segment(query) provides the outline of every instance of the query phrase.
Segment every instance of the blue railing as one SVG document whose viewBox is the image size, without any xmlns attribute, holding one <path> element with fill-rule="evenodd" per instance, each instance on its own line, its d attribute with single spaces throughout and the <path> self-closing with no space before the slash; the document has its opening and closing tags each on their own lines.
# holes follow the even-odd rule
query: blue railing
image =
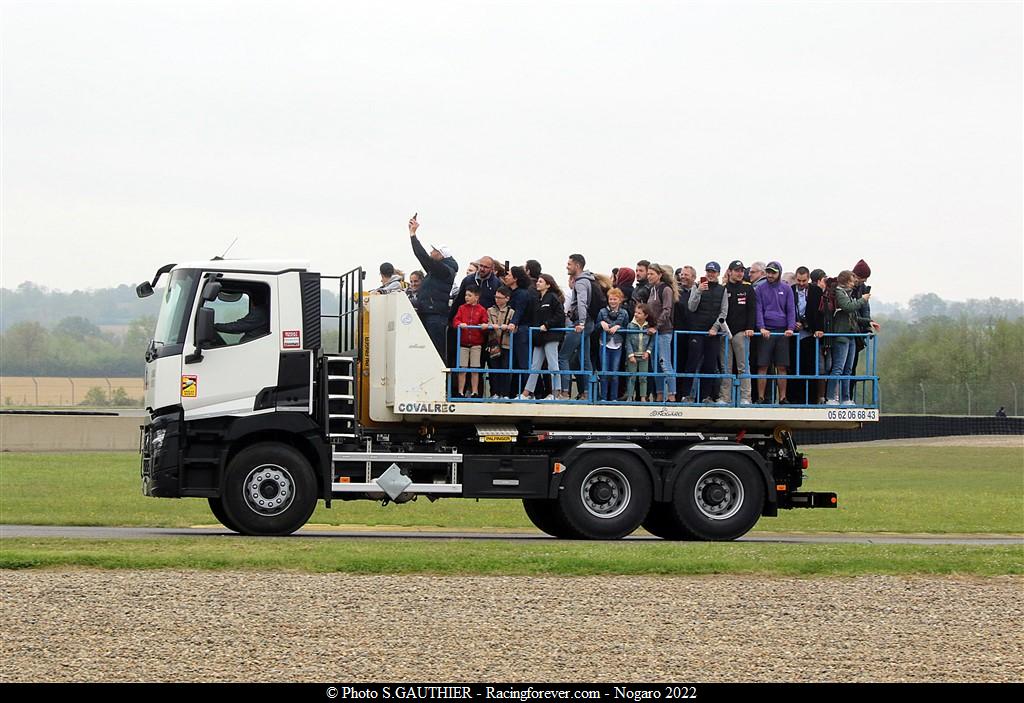
<svg viewBox="0 0 1024 703">
<path fill-rule="evenodd" d="M 770 373 L 773 365 L 769 364 L 765 373 L 755 373 L 750 361 L 751 339 L 765 339 L 760 333 L 743 339 L 744 373 L 731 373 L 735 356 L 730 334 L 711 335 L 707 330 L 679 330 L 672 332 L 670 356 L 674 371 L 668 374 L 659 369 L 659 335 L 635 329 L 620 329 L 619 335 L 643 335 L 648 337 L 649 367 L 646 372 L 621 370 L 626 361 L 624 338 L 619 368 L 605 370 L 609 356 L 607 331 L 601 330 L 598 359 L 592 359 L 592 370 L 583 370 L 589 340 L 581 340 L 571 368 L 531 370 L 528 358 L 525 368 L 514 367 L 515 335 L 527 333 L 530 359 L 534 352 L 533 335 L 541 330 L 538 326 L 524 330 L 503 332 L 508 340 L 507 360 L 501 368 L 456 366 L 448 369 L 447 396 L 449 401 L 470 402 L 494 402 L 485 391 L 482 398 L 465 397 L 453 393 L 453 383 L 458 373 L 477 373 L 492 377 L 509 374 L 513 391 L 521 389 L 529 376 L 568 378 L 569 389 L 577 376 L 577 391 L 586 393 L 585 397 L 542 401 L 578 404 L 663 405 L 665 401 L 652 399 L 659 393 L 664 399 L 668 378 L 674 378 L 677 385 L 676 403 L 697 406 L 712 404 L 721 407 L 745 407 L 743 388 L 747 383 L 753 388 L 759 381 L 764 380 L 765 392 L 761 407 L 820 407 L 819 399 L 836 397 L 836 402 L 845 401 L 843 383 L 850 388 L 848 405 L 861 408 L 879 408 L 876 337 L 870 333 L 832 333 L 800 339 L 798 332 L 791 335 L 797 341 L 786 374 Z M 716 337 L 720 339 L 714 347 L 717 372 L 685 371 L 675 367 L 680 344 L 689 344 L 693 337 Z M 864 339 L 860 362 L 866 373 L 831 374 L 831 354 L 839 339 L 852 346 L 857 339 Z M 637 390 L 647 388 L 637 399 L 604 398 L 600 392 L 602 379 L 613 379 L 611 386 L 617 389 L 622 380 L 634 379 Z M 803 341 L 813 340 L 814 373 L 798 373 L 802 367 Z M 480 360 L 487 363 L 488 326 L 456 327 L 456 349 L 461 348 L 463 329 L 479 329 L 486 332 Z M 780 381 L 800 384 L 801 391 L 793 401 L 779 396 Z M 570 326 L 547 331 L 583 335 Z M 502 398 L 501 402 L 539 402 L 532 398 Z M 788 337 L 784 332 L 771 332 L 769 337 Z M 578 388 L 581 377 L 586 388 Z M 720 384 L 728 384 L 723 395 Z M 686 403 L 684 395 L 693 400 Z M 485 387 L 481 377 L 479 387 Z"/>
</svg>

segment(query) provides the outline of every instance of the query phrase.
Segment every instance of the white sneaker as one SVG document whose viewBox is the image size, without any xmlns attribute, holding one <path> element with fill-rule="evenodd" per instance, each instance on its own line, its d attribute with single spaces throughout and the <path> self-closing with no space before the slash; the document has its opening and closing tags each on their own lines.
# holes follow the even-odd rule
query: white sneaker
<svg viewBox="0 0 1024 703">
<path fill-rule="evenodd" d="M 502 397 L 497 394 L 493 394 L 490 398 L 492 400 L 498 400 L 502 398 Z"/>
<path fill-rule="evenodd" d="M 832 406 L 836 406 L 841 405 L 839 401 L 835 399 L 828 399 L 825 403 L 825 405 Z"/>
<path fill-rule="evenodd" d="M 524 392 L 524 393 L 518 396 L 517 395 L 517 399 L 522 400 L 530 400 L 534 399 L 534 395 L 530 394 Z"/>
<path fill-rule="evenodd" d="M 719 405 L 728 405 L 731 403 L 728 401 L 720 398 L 716 400 L 715 399 L 714 404 Z"/>
<path fill-rule="evenodd" d="M 856 406 L 857 404 L 855 401 L 851 400 L 845 400 L 840 403 L 840 405 L 845 406 Z"/>
</svg>

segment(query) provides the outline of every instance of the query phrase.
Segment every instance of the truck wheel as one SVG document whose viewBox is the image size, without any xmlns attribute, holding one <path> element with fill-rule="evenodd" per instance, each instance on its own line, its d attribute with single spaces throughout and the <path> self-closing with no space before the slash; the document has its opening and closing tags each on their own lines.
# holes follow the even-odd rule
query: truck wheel
<svg viewBox="0 0 1024 703">
<path fill-rule="evenodd" d="M 595 451 L 586 453 L 572 462 L 560 486 L 558 502 L 566 525 L 584 539 L 617 539 L 632 533 L 646 516 L 651 506 L 652 488 L 649 474 L 640 461 L 622 451 Z"/>
<path fill-rule="evenodd" d="M 261 443 L 244 449 L 235 456 L 228 465 L 222 502 L 227 516 L 242 534 L 264 536 L 280 536 L 290 534 L 304 525 L 316 507 L 317 493 L 313 472 L 307 460 L 294 448 L 278 443 Z"/>
<path fill-rule="evenodd" d="M 692 540 L 697 539 L 679 521 L 674 514 L 673 507 L 670 503 L 653 503 L 647 516 L 642 523 L 642 527 L 654 536 L 669 540 Z"/>
<path fill-rule="evenodd" d="M 674 516 L 681 526 L 696 539 L 712 541 L 734 540 L 748 532 L 757 522 L 764 506 L 765 494 L 764 479 L 754 465 L 743 457 L 733 456 L 726 452 L 709 452 L 685 467 L 677 480 L 671 505 Z"/>
<path fill-rule="evenodd" d="M 581 537 L 567 525 L 558 502 L 553 499 L 523 499 L 523 503 L 526 514 L 534 525 L 543 532 L 557 538 L 572 539 Z"/>
<path fill-rule="evenodd" d="M 222 525 L 228 529 L 236 532 L 240 532 L 239 528 L 227 515 L 224 509 L 221 497 L 210 497 L 208 500 L 209 506 L 214 516 Z"/>
</svg>

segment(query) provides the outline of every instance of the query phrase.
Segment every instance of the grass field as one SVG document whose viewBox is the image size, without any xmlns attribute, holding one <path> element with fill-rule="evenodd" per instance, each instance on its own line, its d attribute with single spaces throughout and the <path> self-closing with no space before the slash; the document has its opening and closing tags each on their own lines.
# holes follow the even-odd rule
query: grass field
<svg viewBox="0 0 1024 703">
<path fill-rule="evenodd" d="M 809 447 L 810 466 L 804 490 L 837 491 L 840 507 L 836 510 L 786 510 L 777 518 L 763 518 L 756 529 L 764 531 L 940 533 L 1024 533 L 1024 453 L 1012 448 L 935 447 Z M 205 500 L 193 499 L 173 500 L 142 497 L 136 453 L 22 454 L 0 453 L 0 522 L 9 524 L 149 526 L 179 527 L 215 524 Z M 318 507 L 310 523 L 337 525 L 363 524 L 465 528 L 517 528 L 533 530 L 518 501 L 444 499 L 432 504 L 423 499 L 409 504 L 384 506 L 368 501 L 335 502 L 333 508 Z"/>
<path fill-rule="evenodd" d="M 437 540 L 381 540 L 298 538 L 187 537 L 158 540 L 4 539 L 0 551 L 0 568 L 16 569 L 76 566 L 94 568 L 153 568 L 295 570 L 314 572 L 539 575 L 690 575 L 735 574 L 801 576 L 851 576 L 869 574 L 963 574 L 986 576 L 1024 573 L 1024 546 L 994 547 L 834 544 L 617 542 L 588 543 L 547 540 L 540 542 Z"/>
</svg>

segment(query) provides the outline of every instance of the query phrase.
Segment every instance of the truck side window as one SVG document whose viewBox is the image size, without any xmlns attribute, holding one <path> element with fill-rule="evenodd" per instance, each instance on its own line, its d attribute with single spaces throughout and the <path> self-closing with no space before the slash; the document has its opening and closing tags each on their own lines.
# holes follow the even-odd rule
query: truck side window
<svg viewBox="0 0 1024 703">
<path fill-rule="evenodd" d="M 260 283 L 222 280 L 222 291 L 215 301 L 206 302 L 204 306 L 213 309 L 215 326 L 219 339 L 215 346 L 233 346 L 245 343 L 270 334 L 269 310 L 270 306 L 270 293 L 268 285 Z"/>
</svg>

